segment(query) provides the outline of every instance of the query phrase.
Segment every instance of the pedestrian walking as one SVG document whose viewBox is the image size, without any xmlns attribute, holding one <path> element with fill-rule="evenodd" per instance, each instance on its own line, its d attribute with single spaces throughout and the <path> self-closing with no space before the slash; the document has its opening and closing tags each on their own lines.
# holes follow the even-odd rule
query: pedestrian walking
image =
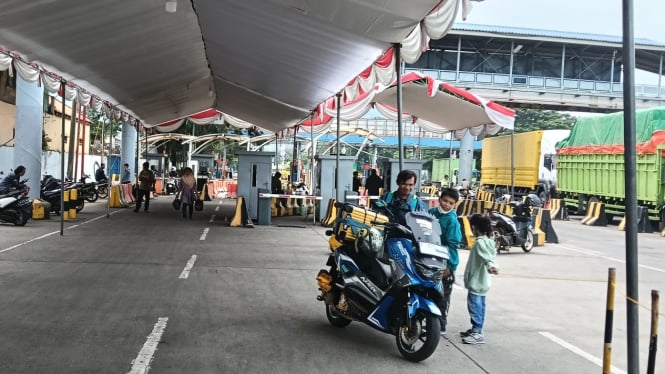
<svg viewBox="0 0 665 374">
<path fill-rule="evenodd" d="M 136 200 L 136 206 L 134 210 L 135 213 L 138 213 L 141 207 L 142 200 L 145 199 L 144 211 L 148 212 L 149 208 L 150 196 L 151 191 L 155 183 L 155 177 L 154 173 L 150 170 L 150 166 L 148 162 L 144 162 L 142 171 L 138 174 L 138 185 L 136 191 L 137 195 Z"/>
<path fill-rule="evenodd" d="M 182 175 L 180 180 L 178 193 L 182 203 L 181 209 L 183 218 L 187 218 L 187 216 L 192 220 L 193 213 L 194 202 L 196 198 L 196 180 L 194 176 L 193 171 L 190 167 L 185 167 L 182 171 Z"/>
</svg>

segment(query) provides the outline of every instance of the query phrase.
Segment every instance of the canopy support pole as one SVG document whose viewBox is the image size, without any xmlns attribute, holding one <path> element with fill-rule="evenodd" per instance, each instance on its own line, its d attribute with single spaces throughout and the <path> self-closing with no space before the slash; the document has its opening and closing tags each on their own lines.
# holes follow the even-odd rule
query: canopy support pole
<svg viewBox="0 0 665 374">
<path fill-rule="evenodd" d="M 315 185 L 316 187 L 315 178 L 314 164 L 315 160 L 315 146 L 314 141 L 313 130 L 314 110 L 310 115 L 310 140 L 311 142 L 310 147 L 311 151 L 310 172 L 310 187 L 311 185 L 310 195 L 315 195 Z M 314 218 L 314 224 L 316 221 L 315 214 L 313 214 Z"/>
<path fill-rule="evenodd" d="M 336 94 L 336 126 L 337 124 L 336 133 L 336 155 L 335 178 L 335 183 L 336 199 L 339 203 L 342 199 L 342 196 L 340 188 L 340 180 L 339 176 L 340 172 L 339 168 L 340 146 L 340 128 L 341 102 L 341 98 L 342 94 L 340 92 Z"/>
<path fill-rule="evenodd" d="M 402 93 L 401 70 L 401 43 L 393 43 L 395 63 L 395 69 L 397 77 L 397 106 L 397 115 L 398 137 L 399 159 L 399 167 L 400 171 L 404 170 L 404 156 L 402 118 Z"/>
<path fill-rule="evenodd" d="M 624 109 L 624 144 L 625 156 L 626 232 L 625 236 L 626 252 L 626 295 L 627 337 L 627 373 L 632 374 L 639 374 L 639 323 L 638 263 L 637 252 L 638 248 L 637 227 L 638 229 L 637 212 L 636 169 L 635 98 L 634 82 L 635 66 L 634 24 L 633 0 L 622 0 L 623 13 L 623 55 L 624 77 L 623 87 Z"/>
<path fill-rule="evenodd" d="M 608 91 L 613 92 L 614 90 L 614 71 L 616 56 L 617 51 L 615 50 L 614 49 L 611 61 L 610 80 L 610 90 Z"/>
<path fill-rule="evenodd" d="M 565 66 L 566 48 L 566 44 L 563 44 L 562 47 L 561 67 L 560 86 L 561 90 L 565 89 L 564 88 L 564 84 Z"/>
<path fill-rule="evenodd" d="M 61 129 L 61 179 L 60 214 L 60 236 L 64 236 L 64 193 L 65 189 L 64 185 L 65 175 L 65 133 L 65 120 L 66 114 L 65 96 L 66 82 L 63 80 L 61 80 L 62 107 L 61 116 L 62 114 Z"/>
<path fill-rule="evenodd" d="M 658 85 L 658 97 L 662 96 L 661 95 L 661 83 L 662 79 L 663 61 L 663 53 L 661 52 L 659 63 Z"/>
</svg>

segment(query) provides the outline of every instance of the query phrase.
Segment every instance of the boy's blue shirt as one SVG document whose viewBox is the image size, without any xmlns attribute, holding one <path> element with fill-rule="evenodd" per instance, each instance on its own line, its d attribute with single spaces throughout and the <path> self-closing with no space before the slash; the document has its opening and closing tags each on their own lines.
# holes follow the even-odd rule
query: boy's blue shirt
<svg viewBox="0 0 665 374">
<path fill-rule="evenodd" d="M 447 262 L 448 269 L 455 271 L 459 263 L 459 257 L 458 250 L 461 240 L 461 231 L 460 226 L 455 209 L 452 209 L 449 213 L 445 214 L 441 213 L 438 207 L 434 207 L 429 210 L 429 213 L 438 219 L 442 231 L 441 238 L 442 244 L 448 246 L 449 252 L 449 258 Z"/>
</svg>

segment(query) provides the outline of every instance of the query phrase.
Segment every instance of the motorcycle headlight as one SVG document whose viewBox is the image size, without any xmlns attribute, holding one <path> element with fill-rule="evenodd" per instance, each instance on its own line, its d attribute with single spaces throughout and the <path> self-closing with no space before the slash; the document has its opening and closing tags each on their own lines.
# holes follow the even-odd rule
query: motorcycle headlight
<svg viewBox="0 0 665 374">
<path fill-rule="evenodd" d="M 424 279 L 432 281 L 437 282 L 441 281 L 443 277 L 443 272 L 445 268 L 445 265 L 435 264 L 427 264 L 421 261 L 414 261 L 417 273 Z"/>
</svg>

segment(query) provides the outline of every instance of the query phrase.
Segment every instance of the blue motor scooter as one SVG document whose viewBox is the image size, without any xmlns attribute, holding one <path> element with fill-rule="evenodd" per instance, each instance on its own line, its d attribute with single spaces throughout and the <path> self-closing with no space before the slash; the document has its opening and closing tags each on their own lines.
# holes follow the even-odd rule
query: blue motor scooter
<svg viewBox="0 0 665 374">
<path fill-rule="evenodd" d="M 327 319 L 333 326 L 344 327 L 355 321 L 363 322 L 378 330 L 395 336 L 398 350 L 407 360 L 418 362 L 427 358 L 436 350 L 440 337 L 440 320 L 441 312 L 434 301 L 440 296 L 441 279 L 449 256 L 447 247 L 440 245 L 440 226 L 435 218 L 423 212 L 411 212 L 406 214 L 406 226 L 391 222 L 384 225 L 378 235 L 376 226 L 368 229 L 369 235 L 359 235 L 355 243 L 340 246 L 330 255 L 327 263 L 329 270 L 320 270 L 317 280 L 321 294 L 316 298 L 325 302 Z M 379 201 L 378 206 L 385 206 L 385 202 Z"/>
</svg>

